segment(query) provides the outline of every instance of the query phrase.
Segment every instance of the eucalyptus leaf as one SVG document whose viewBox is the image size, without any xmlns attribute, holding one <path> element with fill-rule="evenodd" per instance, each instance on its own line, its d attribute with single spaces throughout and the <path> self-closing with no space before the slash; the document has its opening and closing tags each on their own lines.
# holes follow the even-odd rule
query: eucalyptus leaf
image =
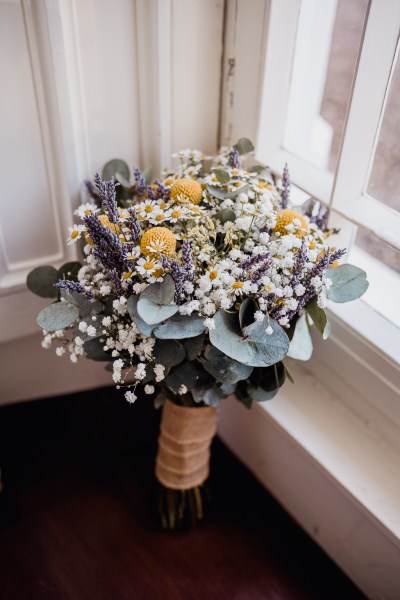
<svg viewBox="0 0 400 600">
<path fill-rule="evenodd" d="M 124 187 L 128 189 L 130 189 L 131 185 L 129 180 L 124 177 L 121 173 L 117 172 L 115 175 L 115 179 Z"/>
<path fill-rule="evenodd" d="M 325 277 L 331 280 L 332 284 L 327 293 L 328 298 L 334 302 L 338 303 L 342 303 L 354 300 L 362 296 L 365 292 L 369 285 L 365 271 L 351 264 L 344 264 L 334 268 L 331 268 L 326 272 Z"/>
<path fill-rule="evenodd" d="M 104 304 L 98 300 L 91 300 L 82 294 L 77 292 L 66 289 L 61 289 L 61 295 L 64 299 L 78 307 L 80 316 L 83 318 L 96 315 L 102 313 L 104 309 Z"/>
<path fill-rule="evenodd" d="M 238 140 L 238 141 L 233 147 L 237 150 L 240 155 L 243 155 L 248 153 L 254 151 L 254 146 L 251 141 L 247 138 L 242 138 Z"/>
<path fill-rule="evenodd" d="M 288 338 L 282 327 L 273 319 L 269 319 L 269 323 L 274 331 L 271 335 L 267 335 L 265 331 L 268 324 L 265 319 L 254 323 L 245 327 L 242 332 L 240 328 L 238 316 L 236 313 L 229 313 L 220 309 L 214 317 L 215 329 L 211 330 L 209 334 L 211 343 L 222 352 L 231 358 L 248 366 L 263 367 L 271 365 L 281 360 L 287 353 L 289 342 Z"/>
<path fill-rule="evenodd" d="M 166 322 L 157 326 L 154 330 L 154 335 L 160 339 L 181 339 L 197 337 L 198 336 L 205 331 L 204 318 L 197 315 L 192 315 L 188 316 L 184 315 L 176 314 Z"/>
<path fill-rule="evenodd" d="M 147 167 L 143 172 L 142 174 L 146 184 L 148 185 L 151 183 L 153 175 L 153 171 L 152 167 Z"/>
<path fill-rule="evenodd" d="M 154 356 L 156 364 L 161 364 L 168 367 L 173 367 L 181 363 L 185 359 L 186 355 L 185 349 L 174 340 L 160 340 L 162 339 L 156 341 L 154 348 Z"/>
<path fill-rule="evenodd" d="M 207 191 L 213 196 L 218 199 L 222 200 L 227 199 L 232 199 L 237 198 L 238 194 L 246 192 L 249 188 L 249 184 L 245 184 L 239 188 L 236 188 L 230 192 L 225 191 L 220 188 L 209 186 L 207 187 Z"/>
<path fill-rule="evenodd" d="M 255 302 L 252 298 L 246 298 L 241 304 L 239 310 L 239 320 L 240 328 L 242 329 L 248 325 L 254 322 L 254 314 L 257 309 L 257 306 Z"/>
<path fill-rule="evenodd" d="M 249 378 L 250 382 L 253 387 L 259 387 L 268 392 L 270 392 L 280 387 L 284 384 L 286 377 L 286 371 L 283 363 L 281 360 L 280 362 L 265 368 L 258 368 L 254 369 Z"/>
<path fill-rule="evenodd" d="M 316 297 L 308 303 L 305 308 L 307 312 L 310 316 L 314 323 L 314 324 L 323 337 L 323 339 L 328 339 L 331 329 L 330 323 L 327 318 L 326 312 L 321 308 L 318 305 L 317 297 Z"/>
<path fill-rule="evenodd" d="M 210 376 L 202 367 L 202 366 L 195 362 L 186 362 L 174 368 L 173 368 L 165 380 L 166 384 L 175 392 L 177 392 L 183 383 L 191 392 L 193 389 L 202 390 L 212 388 L 215 383 L 215 379 Z"/>
<path fill-rule="evenodd" d="M 133 295 L 128 298 L 127 307 L 129 315 L 141 333 L 147 337 L 151 337 L 153 332 L 154 326 L 149 324 L 142 319 L 139 315 L 137 311 L 137 304 L 140 297 L 136 295 Z"/>
<path fill-rule="evenodd" d="M 234 394 L 237 386 L 235 385 L 237 384 L 230 384 L 226 383 L 221 385 L 220 390 L 224 397 Z"/>
<path fill-rule="evenodd" d="M 137 311 L 140 317 L 148 324 L 156 324 L 167 319 L 175 314 L 178 310 L 178 306 L 173 301 L 175 290 L 175 285 L 171 276 L 167 274 L 162 282 L 150 284 L 140 295 L 137 305 Z"/>
<path fill-rule="evenodd" d="M 198 336 L 184 340 L 182 342 L 186 352 L 187 358 L 189 361 L 193 361 L 201 352 L 204 344 L 205 333 L 203 333 Z"/>
<path fill-rule="evenodd" d="M 78 281 L 77 280 L 78 273 L 82 266 L 81 262 L 73 261 L 64 264 L 57 272 L 59 280 L 65 279 L 74 281 Z"/>
<path fill-rule="evenodd" d="M 266 166 L 260 165 L 253 165 L 250 170 L 250 172 L 255 173 L 258 175 L 260 175 L 265 172 L 268 172 L 268 168 Z"/>
<path fill-rule="evenodd" d="M 79 311 L 78 307 L 68 302 L 58 302 L 44 308 L 39 314 L 37 318 L 37 322 L 40 327 L 50 333 L 66 328 L 73 324 L 79 316 Z"/>
<path fill-rule="evenodd" d="M 54 287 L 54 284 L 58 282 L 59 279 L 58 274 L 55 268 L 51 266 L 42 266 L 34 269 L 27 275 L 27 285 L 28 289 L 40 297 L 51 298 L 56 298 L 58 295 L 58 289 Z"/>
<path fill-rule="evenodd" d="M 208 406 L 217 407 L 219 406 L 221 402 L 221 398 L 216 389 L 212 388 L 209 389 L 204 391 L 201 395 L 201 401 Z"/>
<path fill-rule="evenodd" d="M 129 181 L 130 175 L 129 167 L 125 161 L 121 159 L 112 159 L 104 165 L 102 172 L 102 180 L 109 180 L 113 177 L 116 178 L 117 173 Z"/>
<path fill-rule="evenodd" d="M 218 181 L 222 184 L 227 184 L 230 180 L 230 176 L 229 172 L 224 169 L 219 168 L 215 168 L 214 170 L 213 168 L 213 172 Z"/>
<path fill-rule="evenodd" d="M 86 358 L 96 361 L 110 361 L 111 357 L 111 353 L 103 350 L 103 348 L 106 342 L 106 337 L 103 335 L 85 341 L 84 345 L 84 349 L 86 353 Z"/>
<path fill-rule="evenodd" d="M 313 350 L 313 346 L 308 324 L 306 315 L 304 314 L 297 321 L 293 337 L 290 343 L 287 356 L 299 360 L 306 361 L 311 358 Z"/>
<path fill-rule="evenodd" d="M 278 390 L 278 388 L 271 391 L 265 391 L 263 388 L 259 387 L 255 387 L 249 386 L 248 390 L 249 394 L 254 401 L 258 402 L 262 402 L 270 400 L 277 394 Z"/>
<path fill-rule="evenodd" d="M 235 211 L 231 208 L 225 208 L 216 213 L 215 217 L 223 224 L 227 222 L 233 222 L 236 220 L 236 216 Z"/>
<path fill-rule="evenodd" d="M 202 361 L 204 367 L 216 380 L 225 384 L 233 384 L 246 379 L 251 374 L 253 367 L 248 366 L 231 359 L 215 347 L 211 346 L 205 352 L 205 360 Z"/>
</svg>

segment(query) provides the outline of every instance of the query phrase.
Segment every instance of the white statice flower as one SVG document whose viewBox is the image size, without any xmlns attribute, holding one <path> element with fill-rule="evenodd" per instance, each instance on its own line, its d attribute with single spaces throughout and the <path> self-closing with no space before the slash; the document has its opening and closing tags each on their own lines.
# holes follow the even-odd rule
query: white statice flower
<svg viewBox="0 0 400 600">
<path fill-rule="evenodd" d="M 122 359 L 118 359 L 113 362 L 113 372 L 112 377 L 115 383 L 117 383 L 121 382 L 122 378 L 122 369 L 124 365 L 124 361 Z"/>
<path fill-rule="evenodd" d="M 135 393 L 131 391 L 126 391 L 128 392 L 125 392 L 124 396 L 128 403 L 133 404 L 137 399 L 137 397 Z"/>
<path fill-rule="evenodd" d="M 80 347 L 84 345 L 84 341 L 78 336 L 77 335 L 74 339 L 74 342 L 76 346 Z"/>
<path fill-rule="evenodd" d="M 101 286 L 99 290 L 100 295 L 105 296 L 109 296 L 111 293 L 111 286 L 105 284 Z"/>
<path fill-rule="evenodd" d="M 254 314 L 255 321 L 259 322 L 263 321 L 265 316 L 263 312 L 260 310 L 256 310 Z"/>
<path fill-rule="evenodd" d="M 104 327 L 108 327 L 110 326 L 112 321 L 110 316 L 107 316 L 102 319 L 102 324 Z"/>
<path fill-rule="evenodd" d="M 155 364 L 154 367 L 154 371 L 156 383 L 162 381 L 165 377 L 165 366 L 164 366 L 160 364 Z"/>
<path fill-rule="evenodd" d="M 95 327 L 91 325 L 89 327 L 88 325 L 86 332 L 89 336 L 90 337 L 95 337 L 97 333 L 97 331 Z"/>
<path fill-rule="evenodd" d="M 332 281 L 329 277 L 325 276 L 324 277 L 324 284 L 327 290 L 329 290 L 330 289 L 332 285 Z"/>
<path fill-rule="evenodd" d="M 81 332 L 85 333 L 88 327 L 87 323 L 85 321 L 81 321 L 78 326 L 78 328 Z"/>
<path fill-rule="evenodd" d="M 268 326 L 265 331 L 267 335 L 272 335 L 273 333 L 273 329 L 271 325 L 268 325 Z"/>
<path fill-rule="evenodd" d="M 186 385 L 182 384 L 179 388 L 178 390 L 178 394 L 181 395 L 183 395 L 187 393 L 188 391 L 188 387 L 187 389 Z"/>
<path fill-rule="evenodd" d="M 146 368 L 144 364 L 143 363 L 139 363 L 136 368 L 135 374 L 135 378 L 139 380 L 141 380 L 145 378 L 146 376 Z"/>
<path fill-rule="evenodd" d="M 72 363 L 77 363 L 78 358 L 76 354 L 77 353 L 71 352 L 70 355 L 70 359 Z"/>
<path fill-rule="evenodd" d="M 144 386 L 144 390 L 145 394 L 150 395 L 154 393 L 155 391 L 155 387 L 152 385 L 147 384 L 147 385 Z"/>
<path fill-rule="evenodd" d="M 319 308 L 324 309 L 328 306 L 328 299 L 325 293 L 324 292 L 320 292 L 317 298 L 317 303 Z"/>
<path fill-rule="evenodd" d="M 209 318 L 209 317 L 204 320 L 204 326 L 206 327 L 207 331 L 210 331 L 215 329 L 215 323 L 213 318 Z"/>
<path fill-rule="evenodd" d="M 318 276 L 316 276 L 312 278 L 310 282 L 313 287 L 317 290 L 322 287 L 323 281 L 322 283 L 322 278 Z"/>
<path fill-rule="evenodd" d="M 65 353 L 66 352 L 64 347 L 62 346 L 58 346 L 55 351 L 57 356 L 60 357 L 62 357 Z"/>
<path fill-rule="evenodd" d="M 287 316 L 284 316 L 280 318 L 279 321 L 278 321 L 281 326 L 287 326 L 289 324 L 289 320 Z"/>
<path fill-rule="evenodd" d="M 44 349 L 48 349 L 51 347 L 52 339 L 53 339 L 51 335 L 52 334 L 48 334 L 46 335 L 45 335 L 41 343 L 41 345 Z"/>
<path fill-rule="evenodd" d="M 304 295 L 306 291 L 306 288 L 300 283 L 296 285 L 294 289 L 296 295 L 299 296 L 299 297 Z"/>
</svg>

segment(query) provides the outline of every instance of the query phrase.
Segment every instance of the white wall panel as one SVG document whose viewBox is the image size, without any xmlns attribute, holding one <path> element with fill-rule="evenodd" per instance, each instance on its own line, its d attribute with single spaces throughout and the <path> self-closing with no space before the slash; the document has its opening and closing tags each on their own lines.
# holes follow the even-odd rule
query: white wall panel
<svg viewBox="0 0 400 600">
<path fill-rule="evenodd" d="M 0 208 L 0 215 L 3 261 L 4 259 L 2 277 L 25 263 L 32 264 L 32 260 L 40 261 L 49 256 L 62 255 L 62 249 L 57 220 L 53 210 L 50 185 L 37 102 L 38 90 L 33 75 L 26 28 L 21 3 L 16 1 L 0 1 L 0 79 L 2 83 L 2 92 L 0 96 L 0 176 L 2 184 Z"/>
</svg>

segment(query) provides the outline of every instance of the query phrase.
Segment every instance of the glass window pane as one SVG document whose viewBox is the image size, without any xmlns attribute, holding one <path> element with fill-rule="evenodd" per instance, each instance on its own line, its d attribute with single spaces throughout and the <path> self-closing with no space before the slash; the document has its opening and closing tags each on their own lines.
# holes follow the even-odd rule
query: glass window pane
<svg viewBox="0 0 400 600">
<path fill-rule="evenodd" d="M 351 249 L 348 258 L 350 263 L 355 264 L 364 269 L 367 273 L 369 283 L 369 287 L 362 299 L 372 306 L 375 310 L 400 327 L 400 312 L 398 308 L 400 295 L 400 252 L 389 246 L 369 232 L 359 229 L 356 238 L 355 243 Z"/>
<path fill-rule="evenodd" d="M 302 0 L 294 55 L 293 70 L 289 99 L 284 147 L 324 170 L 334 171 L 336 167 L 341 137 L 355 71 L 368 4 L 367 0 Z"/>
<path fill-rule="evenodd" d="M 383 116 L 382 122 L 367 189 L 368 194 L 388 206 L 400 212 L 400 95 L 400 61 L 398 57 L 390 86 L 387 102 Z"/>
</svg>

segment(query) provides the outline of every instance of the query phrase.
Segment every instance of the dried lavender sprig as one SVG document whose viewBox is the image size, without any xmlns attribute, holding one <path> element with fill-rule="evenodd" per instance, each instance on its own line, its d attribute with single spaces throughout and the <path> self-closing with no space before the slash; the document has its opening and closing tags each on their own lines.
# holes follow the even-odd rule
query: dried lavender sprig
<svg viewBox="0 0 400 600">
<path fill-rule="evenodd" d="M 129 270 L 129 265 L 124 246 L 113 232 L 107 227 L 103 227 L 97 215 L 92 214 L 85 217 L 84 221 L 88 231 L 89 237 L 92 239 L 95 246 L 93 253 L 96 257 L 106 269 L 111 270 L 115 268 L 119 274 Z"/>
<path fill-rule="evenodd" d="M 159 197 L 160 198 L 165 202 L 169 202 L 170 200 L 170 188 L 165 187 L 157 178 L 154 182 L 157 186 L 157 193 Z"/>
<path fill-rule="evenodd" d="M 239 168 L 241 165 L 239 152 L 234 148 L 233 147 L 229 153 L 228 163 L 230 167 L 235 168 Z"/>
<path fill-rule="evenodd" d="M 251 273 L 251 275 L 250 279 L 252 283 L 256 283 L 264 276 L 271 265 L 272 261 L 273 260 L 271 256 L 267 256 L 261 264 L 256 270 Z"/>
<path fill-rule="evenodd" d="M 120 277 L 116 269 L 111 269 L 109 272 L 109 278 L 113 284 L 116 292 L 119 296 L 123 296 L 124 294 L 124 289 L 122 286 L 121 282 Z"/>
<path fill-rule="evenodd" d="M 283 209 L 287 208 L 289 200 L 291 184 L 290 179 L 288 167 L 286 162 L 283 172 L 282 179 L 282 187 L 280 191 L 281 199 L 281 205 Z"/>
<path fill-rule="evenodd" d="M 139 220 L 137 216 L 136 211 L 134 207 L 129 207 L 128 209 L 131 219 L 128 224 L 130 232 L 132 237 L 132 241 L 133 243 L 137 243 L 141 236 L 141 228 Z"/>
<path fill-rule="evenodd" d="M 107 181 L 103 181 L 99 173 L 96 173 L 94 180 L 102 201 L 102 206 L 110 222 L 114 224 L 118 222 L 119 218 L 118 207 L 117 207 L 115 186 L 113 178 Z"/>
<path fill-rule="evenodd" d="M 169 259 L 165 256 L 161 254 L 161 261 L 162 265 L 165 270 L 169 270 L 174 281 L 175 285 L 175 292 L 174 301 L 177 305 L 181 305 L 184 300 L 183 286 L 186 280 L 186 274 L 185 270 L 180 267 L 178 262 L 174 259 Z"/>
<path fill-rule="evenodd" d="M 147 186 L 141 170 L 138 168 L 133 168 L 135 183 L 135 193 L 138 195 L 142 196 L 146 194 L 147 190 Z"/>
<path fill-rule="evenodd" d="M 193 281 L 194 277 L 194 265 L 192 259 L 192 251 L 191 244 L 189 240 L 184 240 L 182 247 L 182 259 L 183 267 L 186 273 L 186 281 Z"/>
<path fill-rule="evenodd" d="M 305 238 L 303 236 L 301 246 L 299 247 L 295 262 L 292 271 L 291 281 L 290 279 L 289 285 L 294 289 L 300 281 L 301 276 L 305 265 L 307 260 L 307 254 L 305 248 Z"/>
<path fill-rule="evenodd" d="M 88 299 L 93 299 L 93 294 L 90 290 L 86 290 L 79 282 L 68 280 L 61 280 L 53 286 L 61 289 L 65 289 L 84 295 Z"/>
</svg>

